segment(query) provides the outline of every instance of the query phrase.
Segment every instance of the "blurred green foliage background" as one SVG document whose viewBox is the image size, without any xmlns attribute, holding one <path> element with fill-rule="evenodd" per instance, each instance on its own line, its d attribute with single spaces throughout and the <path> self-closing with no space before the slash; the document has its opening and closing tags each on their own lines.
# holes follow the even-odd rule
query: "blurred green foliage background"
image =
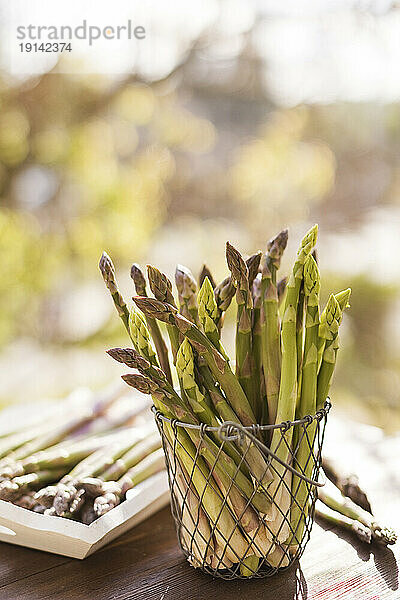
<svg viewBox="0 0 400 600">
<path fill-rule="evenodd" d="M 48 396 L 60 396 L 80 383 L 100 387 L 121 372 L 104 354 L 105 347 L 125 340 L 96 267 L 103 248 L 113 257 L 126 298 L 134 293 L 128 275 L 131 262 L 152 262 L 171 275 L 176 263 L 184 263 L 197 274 L 205 261 L 218 279 L 225 277 L 224 243 L 228 239 L 246 253 L 265 248 L 267 240 L 285 225 L 290 228 L 290 241 L 282 270 L 287 271 L 301 236 L 312 222 L 320 223 L 319 259 L 323 275 L 323 295 L 350 285 L 353 289 L 352 306 L 346 318 L 339 361 L 332 397 L 338 409 L 357 419 L 381 425 L 390 432 L 400 428 L 400 317 L 399 270 L 400 109 L 397 101 L 349 100 L 344 94 L 325 102 L 289 103 L 271 91 L 265 78 L 265 62 L 251 34 L 258 35 L 254 26 L 239 33 L 243 42 L 225 58 L 215 58 L 209 48 L 222 37 L 211 28 L 180 55 L 176 67 L 160 79 L 140 76 L 135 72 L 114 76 L 57 74 L 57 67 L 36 77 L 14 80 L 3 70 L 0 81 L 0 364 L 2 375 L 1 404 Z"/>
</svg>

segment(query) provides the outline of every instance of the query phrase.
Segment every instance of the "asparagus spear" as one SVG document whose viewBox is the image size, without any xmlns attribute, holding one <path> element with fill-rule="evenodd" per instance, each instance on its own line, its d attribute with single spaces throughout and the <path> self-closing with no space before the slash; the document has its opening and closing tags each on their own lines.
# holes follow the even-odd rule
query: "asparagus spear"
<svg viewBox="0 0 400 600">
<path fill-rule="evenodd" d="M 248 270 L 248 276 L 249 288 L 251 289 L 253 283 L 259 272 L 260 265 L 262 257 L 262 252 L 260 251 L 250 256 L 245 262 Z"/>
<path fill-rule="evenodd" d="M 260 400 L 260 404 L 259 419 L 261 423 L 265 423 L 266 413 L 266 398 L 265 385 L 262 368 L 262 334 L 261 311 L 262 304 L 261 281 L 261 274 L 258 274 L 254 280 L 252 288 L 253 304 L 252 327 L 252 350 L 254 370 L 253 376 L 255 389 Z"/>
<path fill-rule="evenodd" d="M 175 301 L 172 292 L 172 284 L 165 274 L 161 273 L 158 269 L 148 264 L 148 276 L 151 290 L 157 300 L 161 302 L 167 303 L 176 309 Z M 167 330 L 171 345 L 174 362 L 175 365 L 177 351 L 179 347 L 179 334 L 176 327 L 167 322 Z"/>
<path fill-rule="evenodd" d="M 298 384 L 298 389 L 301 388 L 302 368 L 303 362 L 304 340 L 304 327 L 305 305 L 305 300 L 304 287 L 303 282 L 300 287 L 299 295 L 299 299 L 297 308 L 296 323 L 296 348 L 297 362 Z M 299 402 L 299 395 L 298 400 Z"/>
<path fill-rule="evenodd" d="M 329 329 L 332 325 L 327 324 L 327 316 L 332 317 L 328 314 L 328 310 L 330 311 L 334 310 L 333 301 L 329 304 L 329 300 L 321 315 L 321 323 L 318 342 L 318 373 L 320 369 L 323 355 L 327 340 L 332 340 L 337 333 L 338 332 L 331 332 Z M 343 316 L 343 311 L 350 306 L 349 301 L 351 294 L 351 289 L 348 288 L 335 295 L 335 299 L 337 300 L 340 311 L 339 324 L 341 323 Z"/>
<path fill-rule="evenodd" d="M 338 333 L 339 327 L 342 317 L 342 312 L 339 304 L 333 294 L 331 294 L 324 312 L 324 318 L 321 322 L 319 333 L 319 337 L 326 340 L 322 356 L 322 360 L 318 375 L 317 386 L 317 408 L 322 407 L 328 396 L 331 382 L 336 361 L 336 357 L 338 348 Z"/>
<path fill-rule="evenodd" d="M 337 333 L 329 333 L 329 326 L 326 322 L 327 316 L 327 310 L 329 307 L 329 302 L 321 316 L 321 321 L 320 336 L 318 342 L 318 373 L 322 363 L 324 351 L 326 347 L 331 347 L 328 354 L 328 359 L 334 359 L 333 367 L 330 369 L 334 369 L 338 347 Z M 351 289 L 349 288 L 335 295 L 335 299 L 337 300 L 341 312 L 339 320 L 339 324 L 341 323 L 343 316 L 343 311 L 350 306 L 349 301 L 351 293 Z M 328 342 L 326 337 L 328 335 Z"/>
<path fill-rule="evenodd" d="M 287 244 L 288 234 L 287 230 L 283 230 L 269 242 L 263 263 L 261 288 L 262 304 L 261 325 L 262 359 L 268 406 L 268 417 L 271 424 L 275 423 L 279 393 L 281 370 L 280 325 L 278 310 L 278 299 L 276 283 L 276 273 L 280 266 L 281 259 Z"/>
<path fill-rule="evenodd" d="M 303 276 L 304 263 L 315 245 L 317 236 L 317 226 L 315 225 L 302 240 L 293 269 L 292 273 L 288 282 L 282 326 L 282 360 L 281 377 L 276 422 L 293 421 L 295 413 L 297 394 L 297 363 L 296 340 L 296 320 L 299 292 Z M 289 533 L 286 521 L 290 508 L 290 494 L 281 481 L 287 471 L 281 464 L 277 463 L 273 465 L 276 472 L 276 477 L 270 488 L 270 492 L 275 497 L 275 501 L 280 507 L 282 514 L 278 515 L 275 524 L 279 537 L 279 541 L 284 541 Z M 285 432 L 278 429 L 273 432 L 271 447 L 282 461 L 287 461 L 292 439 L 292 427 Z M 281 440 L 284 436 L 286 444 Z"/>
<path fill-rule="evenodd" d="M 220 331 L 223 324 L 225 311 L 226 313 L 236 292 L 236 290 L 231 274 L 218 285 L 216 287 L 211 279 L 210 280 L 214 289 L 214 293 L 219 313 L 218 320 L 218 327 Z M 246 265 L 249 270 L 249 280 L 253 281 L 257 274 L 262 254 L 258 253 L 253 255 L 246 261 Z M 251 272 L 251 278 L 250 275 L 250 270 Z"/>
<path fill-rule="evenodd" d="M 177 471 L 174 488 L 175 494 L 179 503 L 180 515 L 183 527 L 180 532 L 184 542 L 185 548 L 189 555 L 188 560 L 195 568 L 200 567 L 205 564 L 211 564 L 214 547 L 210 525 L 192 486 L 188 484 L 189 478 L 188 474 L 183 474 L 181 466 L 177 463 Z"/>
<path fill-rule="evenodd" d="M 198 315 L 201 326 L 205 334 L 215 347 L 224 354 L 220 342 L 220 333 L 218 327 L 219 313 L 212 286 L 208 278 L 206 277 L 200 289 L 198 296 Z"/>
<path fill-rule="evenodd" d="M 179 307 L 180 313 L 198 325 L 198 313 L 196 297 L 197 293 L 197 283 L 190 270 L 181 265 L 177 265 L 175 273 L 175 278 L 176 286 L 178 291 Z"/>
<path fill-rule="evenodd" d="M 215 281 L 210 270 L 206 264 L 204 264 L 200 273 L 199 278 L 199 287 L 201 287 L 205 279 L 207 276 L 214 290 L 216 287 Z"/>
<path fill-rule="evenodd" d="M 376 521 L 374 516 L 355 504 L 351 499 L 344 497 L 331 481 L 327 480 L 325 486 L 319 489 L 318 495 L 320 499 L 325 505 L 334 510 L 351 519 L 357 520 L 370 530 L 373 541 L 383 545 L 388 545 L 395 544 L 397 539 L 397 535 L 391 528 L 383 527 Z"/>
<path fill-rule="evenodd" d="M 225 313 L 229 307 L 234 296 L 235 296 L 236 290 L 231 276 L 227 276 L 220 284 L 215 287 L 214 292 L 215 297 L 219 313 L 218 324 L 219 331 L 221 329 L 223 324 L 224 318 Z"/>
<path fill-rule="evenodd" d="M 4 457 L 8 460 L 10 453 L 30 442 L 36 438 L 48 434 L 50 430 L 54 427 L 54 423 L 52 421 L 50 425 L 46 423 L 41 425 L 36 426 L 26 431 L 15 433 L 2 439 L 0 445 L 0 453 L 1 465 L 5 463 Z"/>
<path fill-rule="evenodd" d="M 181 387 L 182 393 L 187 399 L 189 404 L 193 411 L 200 421 L 214 427 L 219 427 L 219 422 L 212 410 L 206 405 L 204 396 L 199 388 L 195 379 L 194 364 L 194 357 L 192 348 L 187 339 L 184 339 L 177 353 L 176 368 Z"/>
<path fill-rule="evenodd" d="M 317 234 L 317 224 L 305 235 L 299 248 L 293 270 L 287 285 L 287 292 L 282 327 L 282 362 L 280 388 L 279 393 L 276 422 L 279 423 L 286 420 L 293 420 L 296 405 L 297 385 L 296 320 L 297 308 L 301 283 L 303 279 L 303 273 L 304 265 L 316 242 Z"/>
<path fill-rule="evenodd" d="M 135 308 L 131 310 L 129 320 L 129 326 L 131 338 L 135 349 L 153 365 L 158 367 L 158 362 L 151 341 L 150 334 L 147 328 L 145 317 Z"/>
<path fill-rule="evenodd" d="M 248 400 L 254 415 L 258 416 L 259 410 L 259 400 L 253 379 L 252 346 L 252 298 L 249 283 L 249 271 L 247 266 L 241 255 L 232 245 L 227 242 L 226 249 L 226 253 L 227 263 L 236 286 L 237 317 L 236 340 L 236 376 Z"/>
<path fill-rule="evenodd" d="M 352 473 L 349 474 L 341 472 L 338 468 L 333 459 L 327 459 L 325 456 L 322 463 L 325 474 L 336 486 L 340 490 L 343 495 L 348 497 L 356 504 L 360 506 L 369 513 L 372 513 L 371 505 L 365 492 L 360 487 L 358 477 Z"/>
<path fill-rule="evenodd" d="M 211 524 L 212 530 L 218 545 L 225 549 L 225 557 L 234 563 L 239 561 L 246 554 L 248 545 L 227 506 L 221 492 L 210 483 L 210 473 L 206 464 L 200 456 L 196 458 L 194 447 L 188 451 L 179 453 L 180 461 L 186 472 L 190 474 L 193 485 Z"/>
<path fill-rule="evenodd" d="M 316 410 L 317 376 L 317 349 L 319 322 L 319 307 L 320 277 L 317 265 L 312 255 L 308 255 L 304 267 L 304 290 L 306 311 L 305 318 L 306 330 L 304 348 L 304 361 L 302 369 L 302 378 L 298 418 L 315 414 Z M 303 536 L 305 520 L 308 510 L 308 502 L 309 488 L 308 484 L 296 476 L 292 477 L 292 495 L 296 498 L 296 502 L 292 504 L 291 515 L 291 527 L 294 532 L 294 539 L 291 543 L 299 544 Z M 297 448 L 296 462 L 301 471 L 306 477 L 311 478 L 314 465 L 313 450 L 316 425 L 314 421 L 305 430 L 297 429 L 293 445 Z"/>
<path fill-rule="evenodd" d="M 169 382 L 172 383 L 172 379 L 168 355 L 168 351 L 159 327 L 157 322 L 155 319 L 147 318 L 146 321 L 154 343 L 157 353 L 160 365 L 164 372 Z M 135 286 L 136 295 L 147 297 L 146 281 L 143 273 L 138 265 L 134 263 L 131 268 L 131 277 Z"/>
<path fill-rule="evenodd" d="M 161 446 L 161 441 L 158 432 L 155 432 L 149 436 L 146 436 L 143 440 L 137 443 L 120 458 L 115 461 L 100 477 L 105 481 L 116 480 L 129 470 L 131 468 L 135 466 L 142 460 L 151 453 L 157 451 Z"/>
<path fill-rule="evenodd" d="M 112 297 L 116 309 L 129 335 L 129 312 L 126 304 L 119 290 L 116 280 L 115 268 L 111 259 L 106 252 L 103 252 L 99 263 L 99 267 L 106 285 Z"/>
<path fill-rule="evenodd" d="M 287 277 L 283 277 L 277 284 L 277 290 L 279 306 L 282 303 L 284 295 L 286 291 L 287 279 Z"/>
<path fill-rule="evenodd" d="M 105 444 L 114 438 L 120 437 L 121 433 L 114 433 L 113 435 L 107 436 L 99 436 L 74 442 L 65 442 L 34 453 L 19 461 L 11 464 L 3 469 L 2 475 L 8 478 L 12 478 L 23 475 L 42 470 L 58 469 L 66 466 L 70 466 L 76 464 L 87 457 L 95 451 L 104 447 Z"/>
<path fill-rule="evenodd" d="M 340 308 L 342 312 L 346 309 L 350 307 L 349 301 L 350 299 L 351 294 L 351 290 L 352 289 L 348 288 L 334 295 L 339 304 Z"/>
<path fill-rule="evenodd" d="M 116 482 L 116 486 L 98 497 L 94 500 L 93 509 L 96 516 L 99 517 L 103 515 L 119 504 L 121 500 L 126 494 L 126 492 L 151 477 L 165 468 L 165 461 L 163 449 L 159 448 L 145 457 L 137 464 L 131 468 Z"/>
<path fill-rule="evenodd" d="M 372 538 L 370 529 L 357 520 L 344 515 L 328 507 L 319 500 L 317 500 L 315 508 L 315 516 L 330 523 L 335 526 L 348 530 L 355 534 L 360 540 L 367 543 L 371 543 Z"/>
</svg>

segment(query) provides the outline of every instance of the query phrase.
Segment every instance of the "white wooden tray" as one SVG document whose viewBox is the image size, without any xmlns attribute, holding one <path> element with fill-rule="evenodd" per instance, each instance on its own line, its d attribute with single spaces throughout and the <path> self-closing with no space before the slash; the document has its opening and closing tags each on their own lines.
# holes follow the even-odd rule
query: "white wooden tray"
<svg viewBox="0 0 400 600">
<path fill-rule="evenodd" d="M 166 471 L 162 471 L 129 491 L 126 500 L 88 526 L 83 524 L 63 518 L 38 514 L 4 501 L 0 500 L 0 541 L 6 542 L 79 559 L 84 558 L 155 513 L 169 503 L 169 490 Z M 35 411 L 28 405 L 11 406 L 0 413 L 0 433 L 6 433 L 14 424 L 22 421 L 26 424 L 34 419 L 39 405 L 35 405 Z M 48 414 L 50 404 L 44 401 L 40 406 Z M 56 405 L 54 411 L 59 409 Z"/>
<path fill-rule="evenodd" d="M 38 514 L 4 501 L 0 500 L 0 541 L 11 543 L 74 558 L 83 559 L 156 512 L 169 503 L 169 491 L 166 470 L 157 474 L 128 492 L 126 500 L 91 524 L 86 525 L 63 518 Z"/>
</svg>

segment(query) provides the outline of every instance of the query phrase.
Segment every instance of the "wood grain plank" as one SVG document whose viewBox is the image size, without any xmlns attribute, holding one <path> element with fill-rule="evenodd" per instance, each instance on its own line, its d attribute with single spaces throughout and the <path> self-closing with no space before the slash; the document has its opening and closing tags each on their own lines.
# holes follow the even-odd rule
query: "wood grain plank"
<svg viewBox="0 0 400 600">
<path fill-rule="evenodd" d="M 160 512 L 94 555 L 82 561 L 68 559 L 4 544 L 0 548 L 0 596 L 2 600 L 45 600 L 56 598 L 60 600 L 79 600 L 95 598 L 101 600 L 207 600 L 211 597 L 231 600 L 249 597 L 255 600 L 400 600 L 398 567 L 399 551 L 370 546 L 357 541 L 352 536 L 316 523 L 311 538 L 301 562 L 284 572 L 268 579 L 227 582 L 213 579 L 188 565 L 183 558 L 177 545 L 172 517 L 168 508 Z M 383 440 L 374 429 L 365 430 L 338 425 L 340 432 L 333 427 L 332 436 L 338 449 L 344 449 L 344 464 L 360 473 L 363 483 L 380 518 L 400 531 L 400 479 L 398 474 L 397 459 L 400 453 L 400 438 Z"/>
</svg>

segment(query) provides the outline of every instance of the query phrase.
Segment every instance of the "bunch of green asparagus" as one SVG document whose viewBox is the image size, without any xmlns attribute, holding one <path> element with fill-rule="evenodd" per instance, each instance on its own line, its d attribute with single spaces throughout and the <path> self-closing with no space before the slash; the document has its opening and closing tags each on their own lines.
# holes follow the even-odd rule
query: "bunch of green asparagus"
<svg viewBox="0 0 400 600">
<path fill-rule="evenodd" d="M 59 516 L 89 524 L 125 499 L 127 491 L 166 467 L 159 434 L 153 420 L 144 417 L 143 412 L 148 410 L 148 403 L 133 403 L 130 398 L 126 406 L 120 385 L 90 399 L 74 398 L 81 401 L 70 415 L 73 405 L 72 398 L 66 399 L 57 416 L 43 416 L 42 423 L 25 427 L 0 437 L 0 499 L 41 514 Z"/>
<path fill-rule="evenodd" d="M 151 396 L 155 407 L 163 416 L 198 427 L 173 427 L 170 422 L 163 421 L 162 430 L 167 442 L 166 459 L 173 471 L 172 492 L 179 516 L 181 541 L 192 564 L 215 569 L 238 568 L 243 576 L 254 574 L 264 564 L 274 568 L 286 566 L 299 552 L 307 527 L 312 495 L 309 481 L 317 465 L 312 449 L 318 426 L 316 419 L 310 422 L 305 436 L 303 428 L 270 428 L 270 436 L 256 431 L 257 436 L 223 436 L 220 427 L 226 421 L 245 427 L 261 424 L 277 425 L 313 414 L 323 407 L 328 396 L 339 345 L 338 332 L 344 310 L 349 304 L 350 288 L 330 297 L 324 309 L 320 311 L 320 276 L 314 250 L 317 238 L 316 224 L 302 240 L 289 278 L 277 278 L 282 256 L 287 244 L 288 234 L 285 229 L 268 243 L 266 252 L 258 252 L 246 259 L 228 241 L 225 255 L 230 274 L 217 286 L 207 266 L 203 267 L 198 283 L 188 268 L 178 265 L 175 275 L 177 300 L 169 277 L 151 265 L 147 269 L 150 296 L 144 272 L 135 263 L 130 272 L 137 292 L 129 309 L 119 289 L 114 266 L 109 256 L 103 252 L 99 267 L 131 342 L 130 347 L 108 350 L 114 359 L 137 371 L 121 377 L 127 384 Z M 224 348 L 221 336 L 226 312 L 235 298 L 236 302 L 236 331 L 235 360 L 231 362 Z M 264 446 L 275 454 L 271 459 Z"/>
</svg>

